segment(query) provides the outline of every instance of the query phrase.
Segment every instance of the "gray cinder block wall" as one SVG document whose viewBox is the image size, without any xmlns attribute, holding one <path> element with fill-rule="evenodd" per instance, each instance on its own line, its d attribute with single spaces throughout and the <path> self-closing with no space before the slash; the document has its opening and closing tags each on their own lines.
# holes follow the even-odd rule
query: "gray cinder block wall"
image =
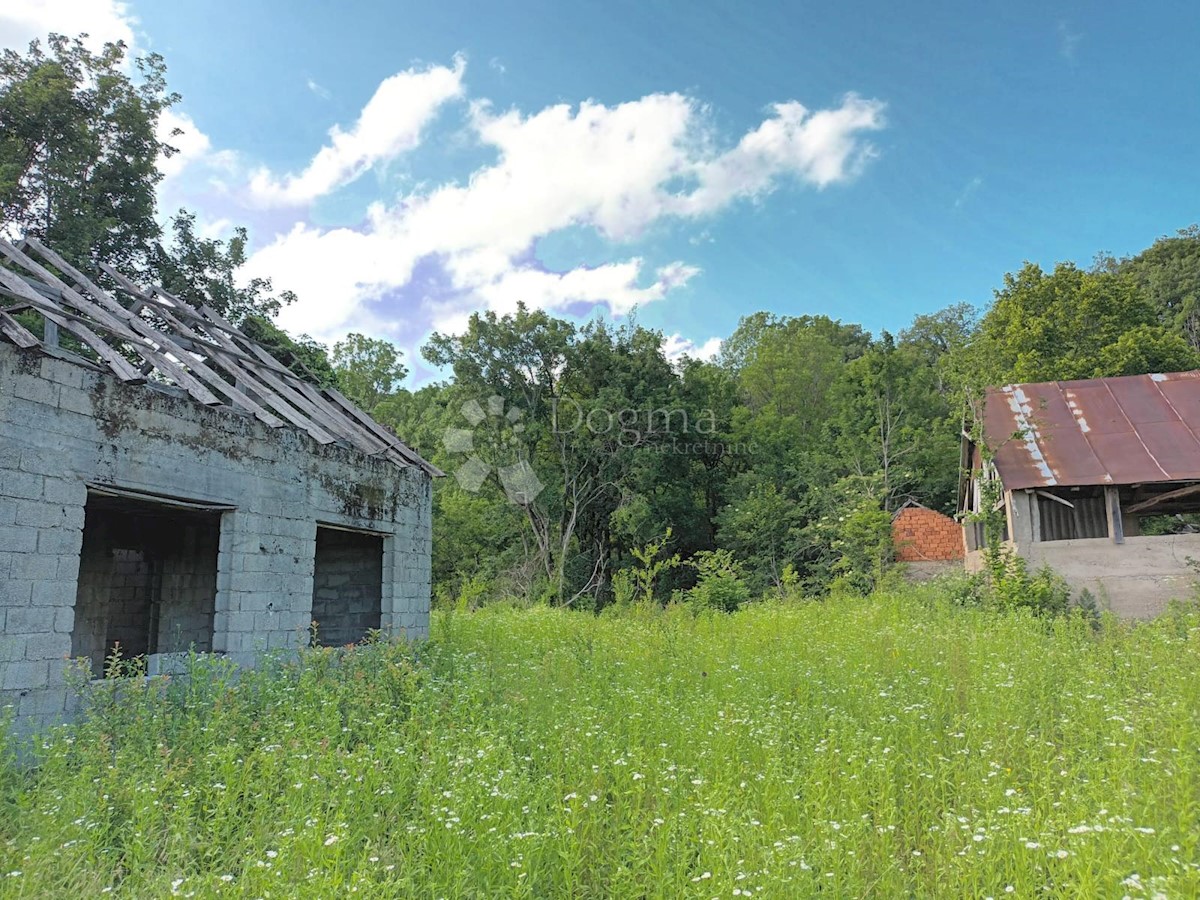
<svg viewBox="0 0 1200 900">
<path fill-rule="evenodd" d="M 417 467 L 402 467 L 339 444 L 320 445 L 298 429 L 269 427 L 231 408 L 201 406 L 174 389 L 127 385 L 100 370 L 0 343 L 0 705 L 14 704 L 22 731 L 58 720 L 70 711 L 65 675 L 74 635 L 80 647 L 88 645 L 88 626 L 77 610 L 85 518 L 91 486 L 218 507 L 219 530 L 212 615 L 211 649 L 251 666 L 262 651 L 296 648 L 307 644 L 314 597 L 314 566 L 318 523 L 372 532 L 383 540 L 378 623 L 385 632 L 419 639 L 428 635 L 430 592 L 431 476 Z"/>
</svg>

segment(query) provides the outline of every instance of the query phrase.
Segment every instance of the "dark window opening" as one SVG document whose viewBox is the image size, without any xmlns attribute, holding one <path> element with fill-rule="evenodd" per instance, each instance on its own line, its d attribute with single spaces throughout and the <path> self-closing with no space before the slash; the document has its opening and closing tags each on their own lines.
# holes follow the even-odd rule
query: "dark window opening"
<svg viewBox="0 0 1200 900">
<path fill-rule="evenodd" d="M 339 646 L 356 643 L 381 626 L 383 566 L 383 538 L 377 535 L 318 526 L 317 530 L 312 613 L 314 628 L 314 643 L 321 646 Z"/>
<path fill-rule="evenodd" d="M 966 520 L 964 523 L 966 530 L 967 551 L 985 550 L 988 546 L 987 531 L 987 525 L 981 521 Z M 1009 540 L 1007 520 L 1005 519 L 1001 525 L 1000 540 L 1002 544 Z M 1001 508 L 998 512 L 1002 517 L 1005 511 Z"/>
<path fill-rule="evenodd" d="M 1070 491 L 1059 494 L 1039 490 L 1035 494 L 1039 519 L 1041 541 L 1049 541 L 1100 538 L 1109 537 L 1108 520 L 1105 499 L 1101 489 L 1086 489 L 1082 491 Z"/>
<path fill-rule="evenodd" d="M 1150 485 L 1142 485 L 1130 490 L 1128 498 L 1123 498 L 1123 506 L 1129 515 L 1136 517 L 1140 533 L 1144 535 L 1162 535 L 1200 533 L 1200 483 L 1163 483 Z"/>
<path fill-rule="evenodd" d="M 1193 512 L 1189 513 L 1178 513 L 1171 515 L 1147 516 L 1139 519 L 1140 533 L 1149 536 L 1154 536 L 1178 534 L 1191 534 L 1200 533 L 1200 513 Z"/>
<path fill-rule="evenodd" d="M 72 656 L 90 658 L 94 676 L 103 677 L 107 659 L 115 653 L 127 660 L 164 653 L 207 652 L 212 649 L 220 526 L 220 511 L 183 509 L 147 501 L 92 493 L 87 502 L 72 642 Z"/>
</svg>

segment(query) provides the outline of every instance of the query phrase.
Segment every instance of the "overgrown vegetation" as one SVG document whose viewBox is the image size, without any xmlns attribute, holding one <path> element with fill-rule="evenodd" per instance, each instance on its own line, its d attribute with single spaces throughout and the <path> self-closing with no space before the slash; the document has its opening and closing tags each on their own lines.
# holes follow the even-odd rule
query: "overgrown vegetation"
<svg viewBox="0 0 1200 900">
<path fill-rule="evenodd" d="M 273 663 L 238 677 L 217 658 L 197 657 L 191 678 L 107 685 L 91 719 L 43 738 L 34 770 L 0 764 L 0 895 L 11 896 L 318 896 L 341 894 L 436 897 L 1192 896 L 1200 892 L 1200 836 L 1195 829 L 1200 725 L 1200 615 L 1176 609 L 1151 624 L 1092 626 L 1080 616 L 1037 619 L 1024 610 L 956 606 L 957 586 L 815 602 L 756 602 L 729 616 L 693 604 L 645 605 L 593 617 L 540 606 L 439 614 L 425 646 L 374 644 L 347 651 L 310 650 L 296 664 Z"/>
</svg>

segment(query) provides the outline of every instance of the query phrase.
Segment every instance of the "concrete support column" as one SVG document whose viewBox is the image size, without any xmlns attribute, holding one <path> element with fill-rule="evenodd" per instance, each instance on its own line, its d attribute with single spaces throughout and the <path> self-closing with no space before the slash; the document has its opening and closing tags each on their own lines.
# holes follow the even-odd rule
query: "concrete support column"
<svg viewBox="0 0 1200 900">
<path fill-rule="evenodd" d="M 1007 493 L 1007 502 L 1009 530 L 1010 538 L 1017 548 L 1032 545 L 1040 540 L 1040 533 L 1036 495 L 1031 491 L 1011 491 Z"/>
</svg>

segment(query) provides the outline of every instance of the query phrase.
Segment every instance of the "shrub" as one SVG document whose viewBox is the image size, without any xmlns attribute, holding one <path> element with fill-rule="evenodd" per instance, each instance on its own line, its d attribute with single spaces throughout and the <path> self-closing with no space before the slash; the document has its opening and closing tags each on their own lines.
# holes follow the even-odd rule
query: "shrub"
<svg viewBox="0 0 1200 900">
<path fill-rule="evenodd" d="M 750 599 L 750 591 L 740 566 L 733 558 L 732 552 L 728 550 L 700 551 L 688 564 L 698 571 L 698 581 L 695 587 L 683 593 L 685 600 L 700 607 L 732 612 Z"/>
</svg>

